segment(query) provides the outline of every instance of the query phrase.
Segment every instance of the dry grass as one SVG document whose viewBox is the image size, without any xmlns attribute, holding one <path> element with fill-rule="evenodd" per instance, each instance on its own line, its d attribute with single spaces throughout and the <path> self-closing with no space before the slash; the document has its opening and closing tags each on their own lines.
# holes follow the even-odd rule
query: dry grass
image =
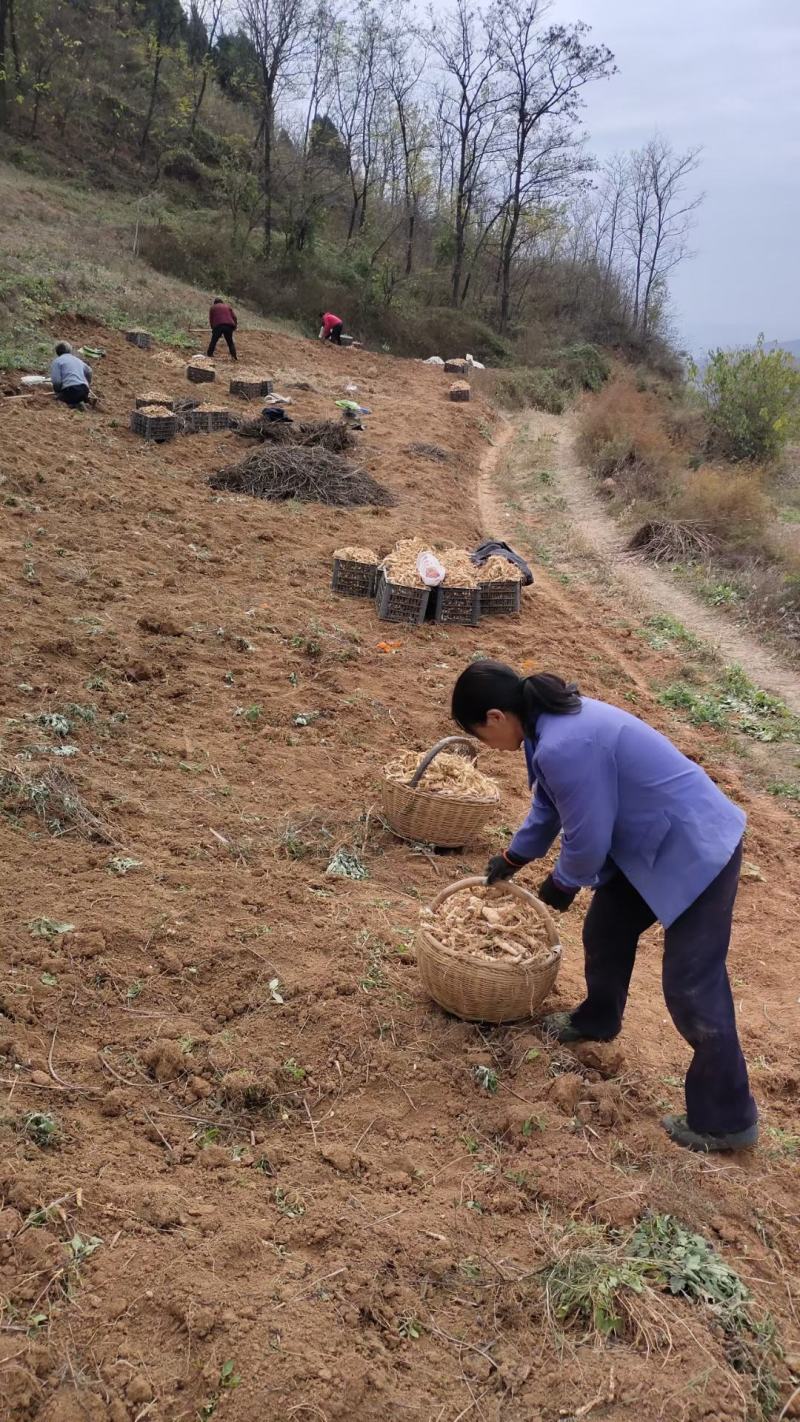
<svg viewBox="0 0 800 1422">
<path fill-rule="evenodd" d="M 770 515 L 770 504 L 764 491 L 764 473 L 756 467 L 723 468 L 704 466 L 686 476 L 676 500 L 676 512 L 679 518 L 702 525 L 714 538 L 729 545 L 761 543 Z"/>
<path fill-rule="evenodd" d="M 646 391 L 641 391 L 628 379 L 618 377 L 585 403 L 580 416 L 577 449 L 581 461 L 600 479 L 613 478 L 627 498 L 653 498 L 664 495 L 673 478 L 676 463 L 675 454 L 666 429 L 663 411 L 656 396 Z"/>
<path fill-rule="evenodd" d="M 107 826 L 85 803 L 68 776 L 60 769 L 48 768 L 40 773 L 15 761 L 6 761 L 0 764 L 0 805 L 5 813 L 16 818 L 31 812 L 51 834 L 58 835 L 74 832 L 89 840 L 110 844 L 116 843 Z"/>
</svg>

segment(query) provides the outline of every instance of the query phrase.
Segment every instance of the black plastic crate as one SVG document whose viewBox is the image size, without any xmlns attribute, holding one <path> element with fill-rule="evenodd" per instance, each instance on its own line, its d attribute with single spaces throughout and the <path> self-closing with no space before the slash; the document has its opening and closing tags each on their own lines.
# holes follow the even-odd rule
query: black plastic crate
<svg viewBox="0 0 800 1422">
<path fill-rule="evenodd" d="M 183 418 L 186 431 L 194 433 L 200 432 L 211 433 L 229 428 L 230 414 L 228 410 L 219 410 L 209 411 L 199 407 L 186 412 Z"/>
<path fill-rule="evenodd" d="M 479 624 L 481 612 L 481 595 L 479 587 L 472 588 L 439 586 L 434 591 L 434 621 L 441 623 L 455 623 L 474 626 Z"/>
<path fill-rule="evenodd" d="M 164 415 L 154 416 L 145 415 L 141 410 L 134 410 L 131 414 L 130 426 L 133 432 L 140 435 L 149 441 L 162 442 L 174 437 L 178 429 L 178 420 L 176 415 L 165 410 Z"/>
<path fill-rule="evenodd" d="M 393 584 L 387 581 L 384 574 L 379 570 L 376 583 L 375 600 L 376 613 L 380 620 L 416 624 L 424 622 L 428 606 L 430 591 L 428 587 L 419 588 Z"/>
<path fill-rule="evenodd" d="M 347 596 L 370 598 L 374 596 L 378 571 L 377 564 L 359 562 L 347 559 L 334 558 L 331 587 L 334 591 Z"/>
<path fill-rule="evenodd" d="M 207 383 L 215 381 L 216 377 L 216 372 L 214 368 L 189 362 L 186 368 L 186 376 L 189 381 L 193 383 Z"/>
<path fill-rule="evenodd" d="M 519 613 L 521 606 L 521 582 L 517 580 L 484 582 L 480 586 L 480 606 L 481 614 L 487 616 Z"/>
<path fill-rule="evenodd" d="M 126 331 L 126 340 L 131 343 L 142 349 L 150 349 L 152 342 L 152 335 L 148 332 L 138 328 Z"/>
</svg>

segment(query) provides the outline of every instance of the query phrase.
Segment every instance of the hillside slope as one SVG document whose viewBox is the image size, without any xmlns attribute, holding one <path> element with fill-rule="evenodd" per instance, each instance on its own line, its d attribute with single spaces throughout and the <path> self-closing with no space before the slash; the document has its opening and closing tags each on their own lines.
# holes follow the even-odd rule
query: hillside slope
<svg viewBox="0 0 800 1422">
<path fill-rule="evenodd" d="M 490 459 L 491 411 L 447 402 L 445 377 L 423 366 L 245 329 L 242 363 L 267 365 L 302 417 L 326 416 L 351 379 L 372 411 L 357 457 L 398 499 L 394 509 L 337 510 L 213 494 L 206 475 L 245 451 L 234 434 L 186 437 L 165 446 L 145 446 L 126 427 L 135 394 L 152 387 L 190 394 L 176 350 L 137 351 L 111 330 L 73 322 L 64 334 L 108 349 L 96 372 L 101 408 L 78 416 L 42 397 L 4 402 L 2 535 L 4 763 L 67 767 L 83 799 L 108 827 L 110 843 L 47 831 L 28 810 L 6 811 L 0 825 L 9 877 L 0 1004 L 2 1188 L 0 1364 L 8 1422 L 181 1422 L 201 1418 L 533 1422 L 578 1415 L 694 1421 L 776 1415 L 797 1363 L 796 1093 L 800 1055 L 795 1031 L 800 917 L 793 888 L 800 842 L 796 817 L 753 789 L 719 731 L 681 726 L 656 701 L 653 688 L 674 672 L 680 653 L 647 646 L 609 595 L 540 575 L 520 618 L 468 627 L 386 628 L 368 603 L 339 599 L 329 590 L 331 552 L 344 542 L 386 547 L 405 534 L 471 545 L 482 535 L 477 476 Z M 749 811 L 750 827 L 732 963 L 741 1027 L 764 1117 L 764 1147 L 750 1159 L 708 1162 L 670 1148 L 657 1123 L 664 1105 L 676 1106 L 687 1052 L 665 1018 L 656 935 L 644 945 L 621 1043 L 584 1057 L 546 1049 L 531 1025 L 490 1031 L 445 1018 L 421 991 L 413 951 L 419 904 L 502 842 L 527 805 L 522 764 L 495 758 L 504 801 L 486 838 L 463 855 L 431 855 L 392 838 L 376 810 L 378 770 L 398 747 L 425 747 L 450 730 L 447 697 L 458 670 L 478 651 L 573 674 L 585 691 L 629 704 L 677 737 Z M 542 1287 L 556 1260 L 601 1270 L 630 1224 L 648 1209 L 672 1213 L 716 1243 L 772 1317 L 790 1361 L 756 1349 L 749 1334 L 727 1336 L 706 1308 L 650 1290 L 631 1297 L 618 1342 L 596 1347 L 591 1319 L 559 1320 Z M 581 900 L 563 921 L 566 961 L 552 1005 L 569 1007 L 580 989 Z M 356 882 L 324 874 L 336 847 L 362 855 L 370 877 Z M 66 715 L 75 756 L 53 760 L 62 743 L 51 714 Z M 479 1091 L 473 1067 L 497 1070 L 497 1094 Z M 53 1113 L 59 1137 L 33 1122 L 29 1113 Z M 445 452 L 438 462 L 410 446 L 420 440 Z"/>
</svg>

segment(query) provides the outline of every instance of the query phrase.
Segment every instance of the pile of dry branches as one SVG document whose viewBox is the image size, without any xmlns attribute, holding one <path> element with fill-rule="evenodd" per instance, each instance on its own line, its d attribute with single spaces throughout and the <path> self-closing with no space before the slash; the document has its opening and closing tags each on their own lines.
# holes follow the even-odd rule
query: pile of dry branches
<svg viewBox="0 0 800 1422">
<path fill-rule="evenodd" d="M 262 416 L 255 418 L 239 418 L 231 421 L 229 428 L 241 437 L 272 441 L 277 444 L 297 446 L 303 448 L 320 447 L 335 453 L 342 453 L 353 446 L 354 441 L 352 433 L 343 422 L 338 420 L 292 423 L 281 421 L 273 421 Z"/>
<path fill-rule="evenodd" d="M 343 507 L 362 505 L 391 506 L 394 502 L 393 496 L 367 473 L 350 465 L 337 454 L 320 447 L 272 446 L 266 443 L 242 461 L 224 468 L 209 476 L 209 485 L 215 489 L 244 493 L 274 501 L 290 500 L 313 501 Z"/>
<path fill-rule="evenodd" d="M 632 536 L 627 546 L 629 551 L 641 554 L 654 562 L 687 563 L 706 560 L 713 552 L 716 544 L 714 536 L 706 526 L 700 523 L 671 520 L 652 520 L 643 524 Z"/>
</svg>

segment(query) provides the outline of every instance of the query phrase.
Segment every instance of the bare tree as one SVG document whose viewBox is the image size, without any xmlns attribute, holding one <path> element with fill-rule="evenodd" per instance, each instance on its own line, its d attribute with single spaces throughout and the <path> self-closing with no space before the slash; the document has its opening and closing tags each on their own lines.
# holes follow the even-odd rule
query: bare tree
<svg viewBox="0 0 800 1422">
<path fill-rule="evenodd" d="M 353 40 L 348 39 L 343 23 L 339 27 L 333 62 L 335 109 L 339 129 L 348 154 L 348 174 L 351 190 L 351 206 L 347 237 L 349 243 L 357 226 L 360 231 L 366 223 L 368 199 L 378 145 L 378 123 L 381 99 L 385 93 L 384 76 L 384 53 L 387 35 L 382 17 L 370 0 L 361 0 Z"/>
<path fill-rule="evenodd" d="M 194 136 L 200 112 L 206 93 L 209 76 L 213 69 L 213 51 L 220 28 L 225 0 L 193 0 L 190 11 L 188 45 L 189 59 L 195 69 L 199 71 L 199 79 L 193 101 L 189 132 L 191 141 Z"/>
<path fill-rule="evenodd" d="M 469 9 L 467 0 L 455 0 L 454 9 L 441 20 L 430 11 L 428 43 L 440 62 L 447 86 L 440 111 L 443 127 L 451 132 L 455 154 L 455 177 L 453 197 L 453 256 L 451 274 L 451 305 L 458 306 L 464 298 L 463 277 L 470 221 L 479 191 L 485 161 L 497 129 L 499 103 L 494 81 L 499 65 L 499 56 L 483 16 Z"/>
<path fill-rule="evenodd" d="M 275 144 L 277 104 L 280 93 L 295 79 L 295 64 L 302 59 L 309 29 L 309 19 L 306 0 L 240 0 L 240 15 L 244 31 L 257 57 L 259 74 L 261 169 L 263 197 L 263 244 L 265 256 L 270 256 L 273 230 L 273 208 L 275 193 Z"/>
<path fill-rule="evenodd" d="M 414 98 L 426 63 L 426 50 L 418 48 L 408 26 L 401 23 L 389 36 L 386 63 L 386 87 L 392 102 L 397 123 L 402 161 L 402 184 L 405 215 L 405 276 L 412 273 L 415 235 L 421 186 L 424 174 L 424 154 L 427 143 L 427 127 L 423 114 Z"/>
<path fill-rule="evenodd" d="M 588 44 L 586 25 L 540 27 L 547 5 L 546 0 L 503 0 L 496 8 L 492 26 L 504 85 L 510 132 L 510 178 L 502 240 L 499 319 L 502 330 L 508 325 L 511 290 L 511 274 L 520 221 L 532 197 L 539 202 L 563 193 L 565 185 L 587 168 L 575 142 L 574 129 L 580 106 L 580 92 L 585 85 L 614 73 L 613 56 L 606 47 Z"/>
<path fill-rule="evenodd" d="M 656 136 L 642 148 L 631 153 L 628 164 L 628 187 L 625 202 L 624 229 L 626 242 L 632 265 L 632 319 L 636 329 L 643 338 L 649 334 L 655 296 L 664 285 L 670 271 L 688 255 L 688 237 L 694 222 L 694 215 L 703 200 L 703 194 L 687 194 L 686 181 L 698 167 L 700 150 L 694 147 L 678 154 L 664 138 Z"/>
<path fill-rule="evenodd" d="M 176 39 L 185 20 L 185 16 L 177 0 L 147 0 L 147 47 L 152 66 L 152 70 L 148 103 L 139 146 L 140 157 L 145 156 L 156 106 L 163 62 L 169 48 Z"/>
</svg>

